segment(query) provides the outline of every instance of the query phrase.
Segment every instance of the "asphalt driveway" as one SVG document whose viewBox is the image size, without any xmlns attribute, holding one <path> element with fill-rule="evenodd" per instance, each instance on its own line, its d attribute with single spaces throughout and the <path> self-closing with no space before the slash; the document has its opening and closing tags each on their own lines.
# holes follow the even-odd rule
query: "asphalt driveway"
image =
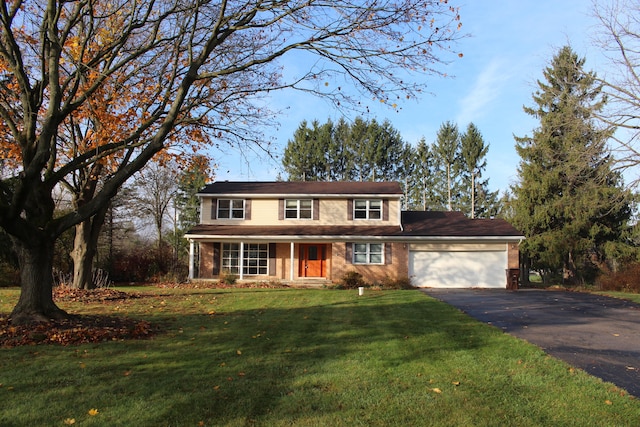
<svg viewBox="0 0 640 427">
<path fill-rule="evenodd" d="M 510 334 L 541 347 L 545 352 L 606 381 L 625 389 L 632 395 L 640 398 L 640 305 L 625 301 L 587 293 L 537 290 L 520 290 L 516 291 L 485 289 L 424 289 L 425 293 L 457 308 L 470 316 L 499 328 Z"/>
</svg>

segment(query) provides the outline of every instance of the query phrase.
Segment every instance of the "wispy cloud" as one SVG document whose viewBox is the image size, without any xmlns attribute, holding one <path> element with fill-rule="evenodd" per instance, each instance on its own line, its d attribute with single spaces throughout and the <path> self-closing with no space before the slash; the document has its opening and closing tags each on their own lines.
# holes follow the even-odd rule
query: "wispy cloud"
<svg viewBox="0 0 640 427">
<path fill-rule="evenodd" d="M 500 97 L 501 91 L 509 77 L 505 61 L 498 59 L 493 59 L 482 71 L 477 77 L 470 91 L 460 102 L 460 110 L 457 116 L 456 121 L 458 125 L 464 127 L 469 123 L 477 120 L 490 112 L 489 105 Z"/>
</svg>

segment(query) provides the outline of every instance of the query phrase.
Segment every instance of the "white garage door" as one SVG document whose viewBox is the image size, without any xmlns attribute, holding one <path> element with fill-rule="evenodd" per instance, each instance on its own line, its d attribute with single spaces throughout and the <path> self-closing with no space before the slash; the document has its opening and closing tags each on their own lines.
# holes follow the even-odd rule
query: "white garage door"
<svg viewBox="0 0 640 427">
<path fill-rule="evenodd" d="M 506 276 L 505 269 L 507 265 L 507 251 L 501 251 L 411 251 L 409 258 L 409 273 L 414 286 L 440 288 L 464 288 L 471 287 L 494 288 L 506 288 Z"/>
</svg>

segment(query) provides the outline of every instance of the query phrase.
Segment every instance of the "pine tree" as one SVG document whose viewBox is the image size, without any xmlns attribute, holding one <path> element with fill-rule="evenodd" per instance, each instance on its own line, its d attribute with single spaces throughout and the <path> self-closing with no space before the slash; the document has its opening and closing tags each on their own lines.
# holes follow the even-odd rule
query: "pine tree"
<svg viewBox="0 0 640 427">
<path fill-rule="evenodd" d="M 462 197 L 461 204 L 465 207 L 464 212 L 469 214 L 471 218 L 491 216 L 495 215 L 497 208 L 497 192 L 491 192 L 488 188 L 488 179 L 482 180 L 482 173 L 486 166 L 486 157 L 489 147 L 485 142 L 482 135 L 477 127 L 471 122 L 460 138 L 460 157 L 463 170 L 463 178 L 466 183 L 462 192 Z"/>
<path fill-rule="evenodd" d="M 442 203 L 439 200 L 434 190 L 433 180 L 435 175 L 436 161 L 432 146 L 426 143 L 423 137 L 412 152 L 409 162 L 412 166 L 408 184 L 407 204 L 410 210 L 432 210 L 441 208 Z"/>
<path fill-rule="evenodd" d="M 612 160 L 605 146 L 613 129 L 598 129 L 594 121 L 595 114 L 602 109 L 605 102 L 594 73 L 584 71 L 585 58 L 581 58 L 569 47 L 563 47 L 553 58 L 550 65 L 544 70 L 544 82 L 538 81 L 538 89 L 533 96 L 535 106 L 523 108 L 526 113 L 540 120 L 540 125 L 530 137 L 516 137 L 516 149 L 521 158 L 518 170 L 519 182 L 513 186 L 513 222 L 527 237 L 522 246 L 523 253 L 528 256 L 532 267 L 548 274 L 561 276 L 567 283 L 589 279 L 606 258 L 606 247 L 611 242 L 619 241 L 624 233 L 630 216 L 629 195 L 622 187 L 620 176 L 612 171 Z"/>
<path fill-rule="evenodd" d="M 454 209 L 453 202 L 458 196 L 458 177 L 460 166 L 460 136 L 457 125 L 449 121 L 447 121 L 440 126 L 437 136 L 436 142 L 433 149 L 439 164 L 443 168 L 437 168 L 443 171 L 444 175 L 444 180 L 437 182 L 444 182 L 443 194 L 446 199 L 446 208 L 450 211 Z"/>
</svg>

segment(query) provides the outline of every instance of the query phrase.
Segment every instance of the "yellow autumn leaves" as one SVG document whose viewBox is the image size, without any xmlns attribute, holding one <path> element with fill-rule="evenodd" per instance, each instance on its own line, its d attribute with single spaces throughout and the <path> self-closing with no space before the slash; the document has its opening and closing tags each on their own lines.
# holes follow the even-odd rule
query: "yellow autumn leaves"
<svg viewBox="0 0 640 427">
<path fill-rule="evenodd" d="M 63 423 L 66 425 L 73 425 L 76 423 L 76 419 L 74 418 L 67 418 L 63 420 Z M 99 412 L 97 408 L 92 408 L 87 411 L 87 414 L 92 417 L 98 415 Z"/>
</svg>

